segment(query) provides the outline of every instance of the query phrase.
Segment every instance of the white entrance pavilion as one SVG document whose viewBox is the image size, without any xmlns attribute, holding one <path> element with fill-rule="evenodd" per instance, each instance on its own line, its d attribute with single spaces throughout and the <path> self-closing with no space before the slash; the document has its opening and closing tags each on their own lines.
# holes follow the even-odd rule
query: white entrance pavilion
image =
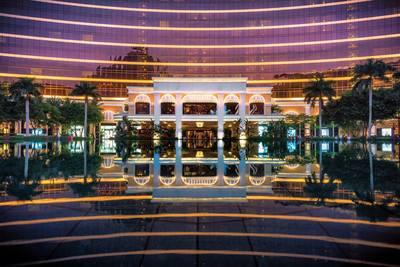
<svg viewBox="0 0 400 267">
<path fill-rule="evenodd" d="M 225 133 L 236 134 L 237 130 L 228 130 L 236 125 L 239 131 L 246 131 L 246 127 L 265 124 L 274 120 L 280 120 L 284 116 L 271 114 L 271 87 L 247 87 L 247 78 L 153 78 L 153 87 L 128 87 L 128 106 L 123 113 L 113 115 L 116 121 L 121 120 L 124 115 L 130 120 L 138 122 L 153 122 L 157 125 L 165 125 L 169 127 L 174 127 L 175 137 L 179 139 L 186 138 L 215 138 L 220 139 L 224 138 Z"/>
</svg>

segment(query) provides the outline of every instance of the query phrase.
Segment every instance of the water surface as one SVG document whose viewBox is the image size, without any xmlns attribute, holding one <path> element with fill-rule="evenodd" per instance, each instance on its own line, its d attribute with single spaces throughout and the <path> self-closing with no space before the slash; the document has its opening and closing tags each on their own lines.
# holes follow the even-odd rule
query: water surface
<svg viewBox="0 0 400 267">
<path fill-rule="evenodd" d="M 164 143 L 142 142 L 116 143 L 110 139 L 99 143 L 74 142 L 70 143 L 0 143 L 0 229 L 1 265 L 26 264 L 69 265 L 168 266 L 264 266 L 301 265 L 314 266 L 381 265 L 388 266 L 400 264 L 397 256 L 400 251 L 400 216 L 399 201 L 400 191 L 399 144 L 389 143 L 370 144 L 325 142 L 321 143 L 299 143 L 294 141 L 233 143 L 228 142 L 198 141 Z"/>
</svg>

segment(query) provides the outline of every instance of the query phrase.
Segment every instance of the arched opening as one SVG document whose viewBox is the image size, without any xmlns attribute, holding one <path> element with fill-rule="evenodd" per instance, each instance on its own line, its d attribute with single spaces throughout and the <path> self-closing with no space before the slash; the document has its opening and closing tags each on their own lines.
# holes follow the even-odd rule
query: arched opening
<svg viewBox="0 0 400 267">
<path fill-rule="evenodd" d="M 175 99 L 172 95 L 168 94 L 167 94 L 163 96 L 160 101 L 161 103 L 161 114 L 164 115 L 174 115 L 175 113 Z"/>
<path fill-rule="evenodd" d="M 186 115 L 216 115 L 217 107 L 217 100 L 215 96 L 211 95 L 187 95 L 182 99 L 183 105 L 183 114 Z"/>
<path fill-rule="evenodd" d="M 150 113 L 150 98 L 146 95 L 137 95 L 135 99 L 135 114 L 140 115 L 149 115 Z"/>
<path fill-rule="evenodd" d="M 232 94 L 225 97 L 224 102 L 225 115 L 238 115 L 239 113 L 239 98 L 235 95 Z"/>
<path fill-rule="evenodd" d="M 263 96 L 259 95 L 253 95 L 250 99 L 249 103 L 250 111 L 250 115 L 264 115 L 264 106 L 265 100 Z"/>
</svg>

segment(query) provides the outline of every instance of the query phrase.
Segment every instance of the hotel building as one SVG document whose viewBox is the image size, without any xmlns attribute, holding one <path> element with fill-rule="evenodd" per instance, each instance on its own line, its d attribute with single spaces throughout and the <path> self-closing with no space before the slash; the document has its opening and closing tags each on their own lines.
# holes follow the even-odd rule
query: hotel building
<svg viewBox="0 0 400 267">
<path fill-rule="evenodd" d="M 272 104 L 278 104 L 271 97 L 271 87 L 247 87 L 247 78 L 153 78 L 153 87 L 140 87 L 136 86 L 128 87 L 128 98 L 122 112 L 114 115 L 113 119 L 119 121 L 124 115 L 130 120 L 140 123 L 140 128 L 147 129 L 151 127 L 148 123 L 158 125 L 175 133 L 174 137 L 180 139 L 185 138 L 190 139 L 239 138 L 244 135 L 258 136 L 263 131 L 263 127 L 270 122 L 284 119 L 283 114 L 272 113 Z M 300 101 L 290 102 L 279 102 L 279 106 L 286 106 L 293 110 L 297 110 L 311 116 L 311 107 Z M 310 129 L 306 129 L 308 136 Z"/>
<path fill-rule="evenodd" d="M 176 136 L 185 135 L 185 124 L 190 128 L 197 122 L 202 123 L 205 130 L 210 124 L 218 136 L 223 136 L 222 128 L 231 121 L 246 118 L 250 124 L 261 124 L 280 117 L 271 111 L 272 104 L 280 106 L 283 114 L 316 114 L 317 110 L 313 110 L 303 102 L 303 89 L 312 79 L 313 72 L 325 72 L 327 79 L 332 80 L 338 96 L 351 89 L 350 72 L 352 66 L 369 58 L 381 59 L 398 67 L 400 58 L 400 6 L 398 1 L 388 0 L 294 0 L 251 1 L 227 0 L 182 1 L 168 0 L 128 1 L 86 0 L 24 0 L 14 1 L 4 0 L 0 4 L 0 81 L 10 82 L 23 77 L 35 78 L 44 85 L 43 94 L 47 97 L 56 96 L 67 97 L 76 83 L 83 81 L 95 83 L 103 99 L 104 117 L 103 132 L 111 131 L 124 112 L 136 121 L 176 122 Z M 162 112 L 171 112 L 173 103 L 177 117 Z M 14 129 L 0 128 L 2 132 L 19 130 L 17 125 Z M 202 100 L 206 105 L 199 109 Z M 237 115 L 235 103 L 239 103 Z"/>
</svg>

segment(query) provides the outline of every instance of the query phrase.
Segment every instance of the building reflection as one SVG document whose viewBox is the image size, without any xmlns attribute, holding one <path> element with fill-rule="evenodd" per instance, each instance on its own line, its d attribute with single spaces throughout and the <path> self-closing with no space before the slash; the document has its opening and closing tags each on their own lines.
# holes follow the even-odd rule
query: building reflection
<svg viewBox="0 0 400 267">
<path fill-rule="evenodd" d="M 314 157 L 316 145 L 310 144 L 296 144 L 290 141 L 285 149 L 288 154 L 282 155 L 278 153 L 277 155 L 268 153 L 268 145 L 261 143 L 252 143 L 242 147 L 238 144 L 222 144 L 215 143 L 211 146 L 197 146 L 196 150 L 193 143 L 175 143 L 174 151 L 155 151 L 152 157 L 144 154 L 133 155 L 126 160 L 117 157 L 114 159 L 115 165 L 124 170 L 123 176 L 128 182 L 128 193 L 145 192 L 152 195 L 153 201 L 186 201 L 207 200 L 213 201 L 218 200 L 246 200 L 250 195 L 259 194 L 287 197 L 306 198 L 319 198 L 318 190 L 323 191 L 323 198 L 328 197 L 334 199 L 350 200 L 354 198 L 354 190 L 343 188 L 341 180 L 319 179 L 319 164 Z M 323 153 L 336 153 L 340 150 L 338 144 L 328 143 L 323 148 Z M 317 179 L 313 180 L 309 177 L 316 173 Z M 383 153 L 381 150 L 376 153 Z"/>
<path fill-rule="evenodd" d="M 82 167 L 84 143 L 56 143 L 6 144 L 0 145 L 1 183 L 2 196 L 7 200 L 13 197 L 7 195 L 7 187 L 13 177 L 20 183 L 36 183 L 34 198 L 47 198 L 97 196 L 146 195 L 154 202 L 211 201 L 247 201 L 253 199 L 273 199 L 279 201 L 311 202 L 321 204 L 355 204 L 362 194 L 369 194 L 368 175 L 364 177 L 354 174 L 354 179 L 362 179 L 358 184 L 334 175 L 342 175 L 331 171 L 338 169 L 337 164 L 341 164 L 337 155 L 348 149 L 346 145 L 331 142 L 321 146 L 311 143 L 297 143 L 292 141 L 276 144 L 257 142 L 249 142 L 243 145 L 237 143 L 209 142 L 202 144 L 198 141 L 163 143 L 156 145 L 152 142 L 135 142 L 122 146 L 109 139 L 106 143 L 88 145 L 87 165 L 89 175 L 85 183 Z M 387 144 L 372 145 L 372 151 L 379 160 L 375 164 L 380 173 L 385 173 L 385 181 L 377 174 L 375 178 L 374 203 L 389 203 L 396 199 L 396 189 L 391 187 L 392 182 L 397 184 L 395 177 L 391 180 L 388 175 L 399 173 L 398 151 L 399 145 L 391 144 L 393 151 L 387 152 Z M 325 160 L 323 172 L 320 172 L 320 152 Z M 17 180 L 25 171 L 29 174 L 28 179 Z M 355 155 L 354 164 L 360 165 L 359 155 Z M 30 169 L 19 168 L 23 165 Z M 85 188 L 80 184 L 87 184 Z M 320 173 L 324 175 L 321 180 Z"/>
</svg>

